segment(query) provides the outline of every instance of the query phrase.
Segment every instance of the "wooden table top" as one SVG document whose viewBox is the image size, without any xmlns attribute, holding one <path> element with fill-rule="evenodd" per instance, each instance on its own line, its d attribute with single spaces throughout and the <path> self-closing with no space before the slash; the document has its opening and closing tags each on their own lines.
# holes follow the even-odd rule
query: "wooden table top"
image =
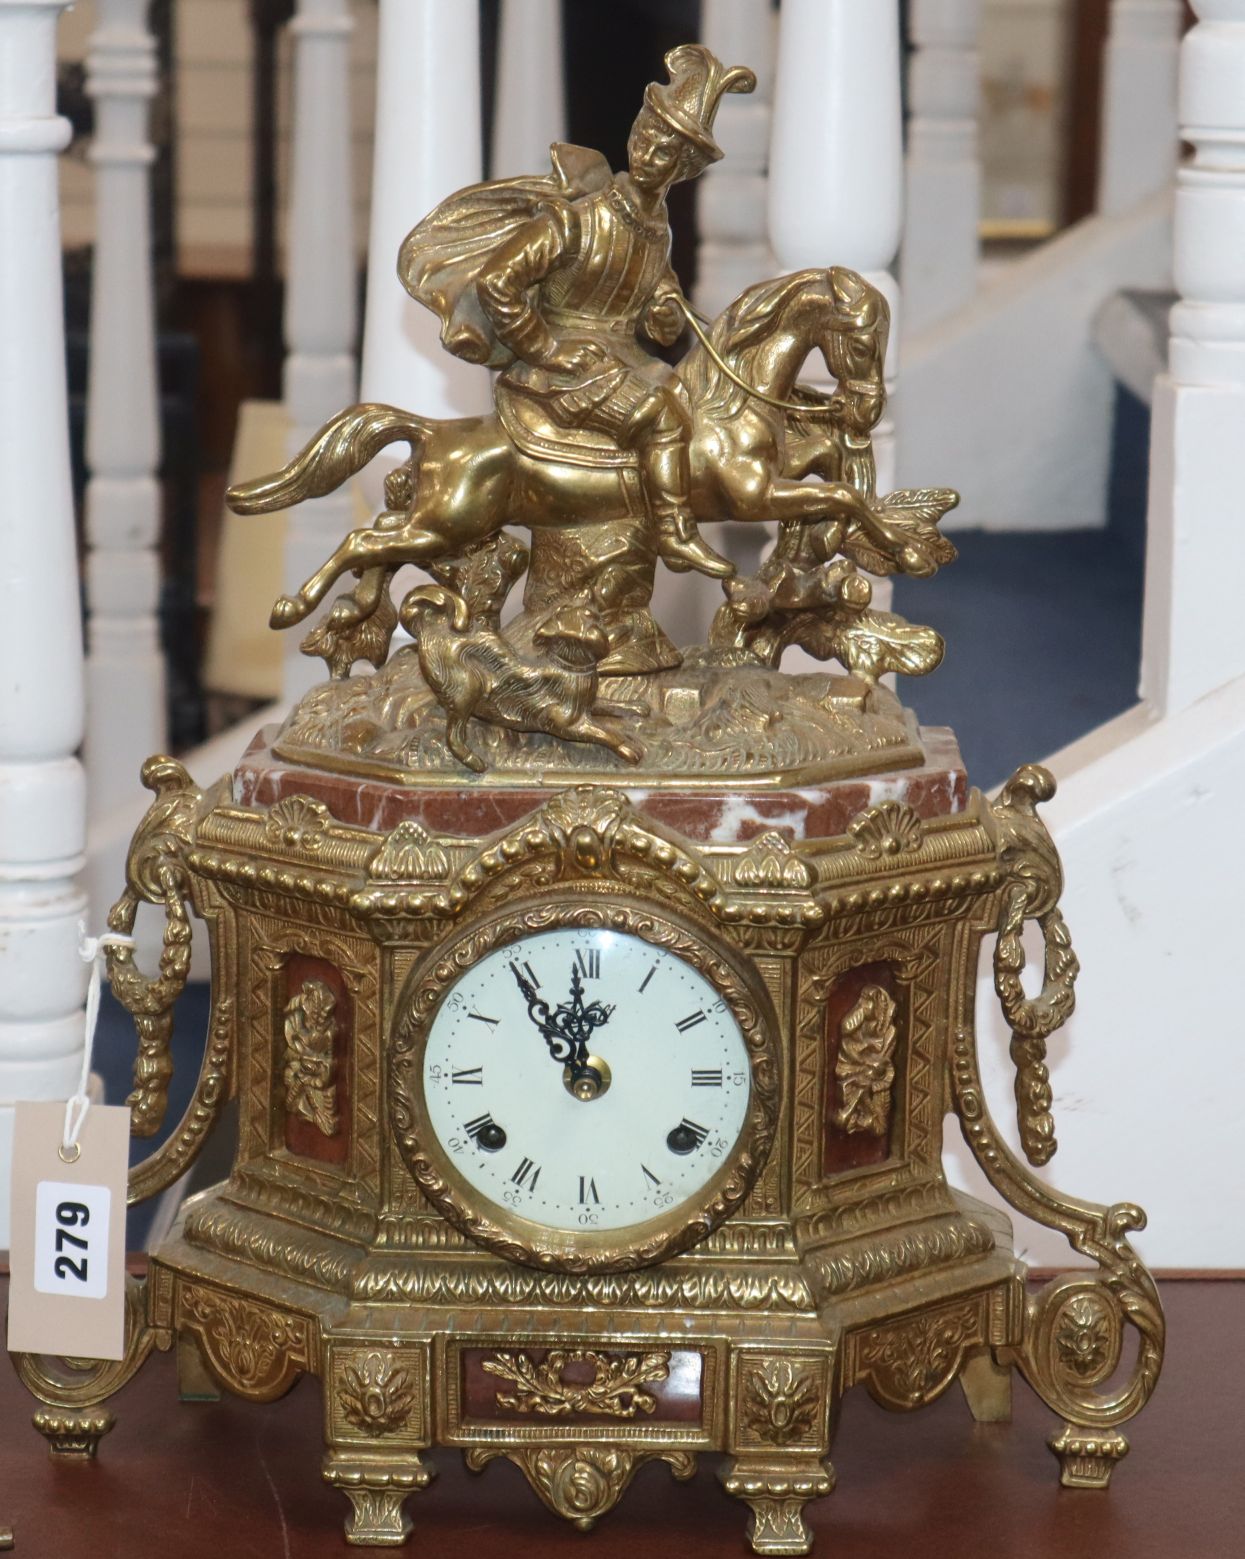
<svg viewBox="0 0 1245 1559">
<path fill-rule="evenodd" d="M 838 1490 L 808 1510 L 822 1559 L 962 1559 L 980 1552 L 1015 1559 L 1226 1559 L 1245 1551 L 1245 1477 L 1241 1469 L 1245 1412 L 1245 1281 L 1169 1281 L 1162 1285 L 1169 1323 L 1167 1363 L 1154 1399 L 1127 1431 L 1132 1447 L 1107 1492 L 1061 1490 L 1046 1438 L 1055 1420 L 1018 1380 L 1012 1425 L 975 1426 L 958 1388 L 911 1416 L 886 1413 L 856 1389 L 844 1401 L 834 1453 Z M 348 1502 L 320 1482 L 321 1416 L 317 1381 L 304 1378 L 284 1401 L 264 1407 L 226 1398 L 216 1404 L 179 1404 L 172 1356 L 156 1355 L 112 1405 L 118 1420 L 94 1463 L 52 1463 L 29 1418 L 34 1404 L 8 1367 L 0 1367 L 0 1523 L 13 1526 L 20 1559 L 122 1559 L 167 1555 L 183 1559 L 317 1559 L 348 1554 L 341 1529 Z M 586 1538 L 544 1510 L 514 1467 L 498 1461 L 477 1477 L 465 1471 L 457 1451 L 434 1452 L 439 1478 L 407 1503 L 416 1525 L 406 1552 L 414 1556 L 527 1559 L 716 1555 L 743 1556 L 746 1509 L 720 1489 L 713 1474 L 717 1457 L 704 1456 L 694 1481 L 676 1485 L 662 1464 L 643 1468 L 619 1506 Z"/>
</svg>

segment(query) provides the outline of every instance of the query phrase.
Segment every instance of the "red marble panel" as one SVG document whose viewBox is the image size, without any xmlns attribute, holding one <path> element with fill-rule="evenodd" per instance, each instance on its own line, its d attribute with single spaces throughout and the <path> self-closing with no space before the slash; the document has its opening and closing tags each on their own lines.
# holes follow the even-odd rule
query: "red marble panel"
<svg viewBox="0 0 1245 1559">
<path fill-rule="evenodd" d="M 604 1411 L 582 1411 L 552 1414 L 499 1405 L 498 1397 L 521 1396 L 524 1388 L 508 1378 L 483 1369 L 484 1363 L 504 1353 L 515 1359 L 521 1354 L 538 1372 L 552 1350 L 546 1348 L 499 1344 L 488 1348 L 464 1347 L 459 1354 L 461 1393 L 461 1426 L 482 1423 L 529 1424 L 550 1427 L 577 1426 L 608 1427 L 612 1421 L 639 1421 L 647 1425 L 700 1423 L 702 1416 L 704 1360 L 699 1349 L 672 1350 L 666 1379 L 641 1381 L 637 1389 L 655 1400 L 653 1412 L 640 1411 L 619 1418 Z M 570 1386 L 591 1386 L 599 1369 L 589 1358 L 566 1359 L 554 1377 Z M 594 1351 L 604 1360 L 619 1364 L 654 1350 L 646 1346 L 609 1352 L 590 1343 L 566 1343 L 565 1352 Z M 625 1394 L 620 1404 L 625 1408 L 631 1403 Z"/>
<path fill-rule="evenodd" d="M 907 1020 L 904 995 L 891 964 L 882 962 L 857 966 L 839 978 L 829 992 L 824 1009 L 824 1052 L 822 1174 L 827 1178 L 839 1172 L 879 1164 L 891 1156 L 899 1102 L 902 1098 L 905 1078 Z M 849 1131 L 835 1123 L 834 1115 L 841 1102 L 836 1076 L 843 1020 L 855 1005 L 866 985 L 882 986 L 895 1002 L 894 1024 L 898 1035 L 893 1056 L 895 1074 L 886 1131 L 880 1134 L 863 1131 Z"/>
<path fill-rule="evenodd" d="M 719 788 L 659 789 L 622 785 L 640 814 L 695 841 L 742 842 L 777 826 L 794 839 L 838 836 L 863 809 L 887 799 L 908 804 L 924 819 L 961 812 L 967 803 L 968 781 L 953 733 L 943 727 L 921 730 L 927 761 L 919 767 L 783 790 L 746 792 L 724 779 Z M 235 794 L 240 805 L 267 807 L 290 795 L 307 795 L 322 802 L 339 822 L 385 833 L 407 818 L 417 820 L 432 832 L 478 838 L 511 826 L 558 794 L 560 788 L 508 788 L 480 781 L 426 788 L 339 774 L 282 760 L 272 753 L 273 727 L 259 733 L 235 770 Z"/>
<path fill-rule="evenodd" d="M 326 960 L 293 951 L 286 959 L 282 973 L 280 1007 L 276 1014 L 276 1053 L 274 1069 L 274 1103 L 279 1141 L 290 1153 L 326 1164 L 344 1165 L 349 1161 L 351 1113 L 351 1055 L 355 1013 L 353 998 L 338 968 Z M 284 1008 L 307 980 L 320 980 L 332 990 L 336 999 L 333 1014 L 335 1025 L 333 1045 L 334 1073 L 333 1091 L 337 1116 L 337 1131 L 328 1136 L 311 1120 L 286 1109 L 283 1074 L 286 1043 L 284 1033 Z"/>
</svg>

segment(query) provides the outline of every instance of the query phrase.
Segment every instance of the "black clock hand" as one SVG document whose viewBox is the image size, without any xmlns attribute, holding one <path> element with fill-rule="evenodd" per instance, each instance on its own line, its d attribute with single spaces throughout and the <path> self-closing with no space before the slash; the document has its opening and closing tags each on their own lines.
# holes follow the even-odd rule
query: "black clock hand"
<svg viewBox="0 0 1245 1559">
<path fill-rule="evenodd" d="M 581 1081 L 588 1081 L 592 1086 L 594 1096 L 603 1079 L 597 1069 L 589 1064 L 589 1048 L 595 1029 L 607 1023 L 614 1009 L 612 1004 L 608 1006 L 596 1000 L 585 1006 L 583 998 L 583 984 L 578 965 L 573 962 L 571 968 L 571 1001 L 559 1007 L 554 1019 L 563 1018 L 562 1028 L 573 1036 L 574 1048 L 569 1063 L 571 1072 L 570 1083 L 573 1092 Z"/>
<path fill-rule="evenodd" d="M 527 1005 L 528 1016 L 545 1040 L 552 1058 L 563 1065 L 570 1059 L 571 1051 L 569 1043 L 561 1035 L 547 1002 L 541 997 L 535 984 L 525 976 L 517 962 L 512 960 L 509 965 Z M 567 1053 L 559 1056 L 557 1047 L 561 1044 L 567 1044 Z"/>
<path fill-rule="evenodd" d="M 577 966 L 572 965 L 570 1001 L 562 1003 L 553 1011 L 539 993 L 538 989 L 513 960 L 510 967 L 527 1005 L 528 1016 L 545 1040 L 551 1057 L 558 1064 L 571 1067 L 573 1081 L 596 1070 L 587 1066 L 588 1048 L 593 1031 L 607 1022 L 614 1008 L 597 1001 L 584 1006 L 583 985 Z"/>
</svg>

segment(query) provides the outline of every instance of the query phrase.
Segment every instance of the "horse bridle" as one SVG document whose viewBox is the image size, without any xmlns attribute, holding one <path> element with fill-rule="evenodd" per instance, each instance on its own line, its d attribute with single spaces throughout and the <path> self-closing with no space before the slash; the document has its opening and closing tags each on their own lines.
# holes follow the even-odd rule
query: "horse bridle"
<svg viewBox="0 0 1245 1559">
<path fill-rule="evenodd" d="M 674 300 L 679 306 L 692 330 L 711 359 L 728 379 L 750 396 L 780 410 L 809 418 L 829 417 L 834 415 L 832 401 L 793 402 L 774 397 L 747 382 L 722 358 L 704 330 L 699 318 L 683 298 L 676 295 Z M 862 395 L 877 393 L 879 388 L 874 382 L 855 379 L 838 379 L 839 390 Z"/>
</svg>

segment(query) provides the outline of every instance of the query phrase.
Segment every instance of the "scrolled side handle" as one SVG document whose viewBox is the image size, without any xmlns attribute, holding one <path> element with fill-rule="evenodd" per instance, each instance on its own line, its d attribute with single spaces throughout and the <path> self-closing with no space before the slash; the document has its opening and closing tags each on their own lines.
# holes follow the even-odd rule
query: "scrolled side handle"
<svg viewBox="0 0 1245 1559">
<path fill-rule="evenodd" d="M 190 970 L 191 928 L 187 902 L 189 887 L 182 854 L 192 843 L 195 819 L 204 797 L 183 766 L 172 759 L 157 755 L 143 764 L 142 781 L 156 796 L 132 838 L 127 861 L 127 886 L 107 916 L 111 930 L 131 934 L 140 901 L 162 906 L 165 918 L 159 973 L 155 978 L 146 978 L 136 966 L 132 947 L 110 946 L 106 949 L 108 976 L 114 993 L 134 1018 L 140 1041 L 134 1069 L 134 1088 L 129 1097 L 132 1135 L 151 1137 L 163 1123 L 173 1068 L 170 1048 L 174 1002 L 186 985 Z"/>
<path fill-rule="evenodd" d="M 1025 765 L 1011 777 L 990 809 L 1000 856 L 1011 878 L 1001 903 L 994 957 L 995 988 L 1011 1031 L 1010 1054 L 1016 1068 L 1015 1093 L 1020 1141 L 1028 1162 L 1040 1167 L 1051 1159 L 1057 1146 L 1052 1108 L 1053 1099 L 1046 1059 L 1046 1039 L 1072 1015 L 1079 966 L 1064 917 L 1057 905 L 1064 881 L 1057 851 L 1035 808 L 1055 793 L 1055 780 L 1048 770 L 1037 765 Z M 1023 941 L 1024 924 L 1031 919 L 1039 925 L 1044 941 L 1043 985 L 1037 996 L 1027 997 L 1021 978 L 1026 962 Z"/>
</svg>

